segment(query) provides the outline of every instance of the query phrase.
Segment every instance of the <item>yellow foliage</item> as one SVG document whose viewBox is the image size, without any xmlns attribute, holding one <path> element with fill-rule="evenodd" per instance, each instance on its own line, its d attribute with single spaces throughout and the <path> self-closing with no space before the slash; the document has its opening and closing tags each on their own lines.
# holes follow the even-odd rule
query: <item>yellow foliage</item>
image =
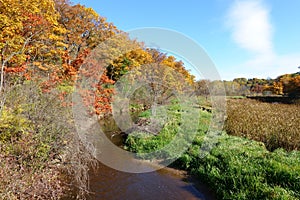
<svg viewBox="0 0 300 200">
<path fill-rule="evenodd" d="M 3 142 L 8 141 L 21 134 L 27 134 L 29 130 L 30 132 L 31 126 L 31 124 L 29 120 L 22 116 L 23 108 L 22 110 L 21 106 L 18 106 L 14 109 L 10 109 L 6 107 L 4 107 L 0 116 L 0 143 Z"/>
<path fill-rule="evenodd" d="M 48 51 L 55 48 L 55 43 L 64 40 L 61 36 L 65 31 L 63 27 L 57 21 L 59 16 L 55 9 L 53 0 L 29 0 L 25 1 L 5 0 L 0 0 L 0 30 L 1 28 L 0 37 L 0 50 L 3 54 L 2 62 L 6 61 L 4 64 L 8 67 L 12 67 L 20 65 L 25 62 L 26 58 L 32 53 L 36 56 L 41 50 L 41 44 L 44 44 L 42 51 Z M 47 60 L 44 56 L 42 60 Z"/>
<path fill-rule="evenodd" d="M 284 93 L 289 94 L 300 96 L 300 76 L 299 74 L 293 75 L 287 74 L 289 75 L 285 75 L 280 78 L 280 82 L 283 86 L 284 90 L 283 88 Z"/>
</svg>

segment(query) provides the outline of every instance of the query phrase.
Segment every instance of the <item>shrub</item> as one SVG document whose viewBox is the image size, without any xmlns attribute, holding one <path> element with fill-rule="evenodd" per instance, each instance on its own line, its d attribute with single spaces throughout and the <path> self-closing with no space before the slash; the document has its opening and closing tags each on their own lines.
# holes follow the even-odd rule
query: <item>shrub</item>
<svg viewBox="0 0 300 200">
<path fill-rule="evenodd" d="M 60 199 L 71 189 L 78 189 L 78 198 L 83 198 L 88 189 L 88 178 L 87 174 L 90 165 L 93 161 L 92 157 L 85 149 L 75 131 L 72 121 L 72 116 L 71 107 L 64 106 L 59 98 L 60 90 L 54 90 L 50 93 L 43 93 L 37 84 L 32 82 L 28 82 L 24 84 L 14 86 L 6 96 L 5 103 L 0 116 L 0 199 Z M 65 101 L 68 101 L 67 94 Z M 66 179 L 66 175 L 71 179 Z"/>
<path fill-rule="evenodd" d="M 20 105 L 17 105 L 15 109 L 13 110 L 6 107 L 4 107 L 1 114 L 0 123 L 0 142 L 2 143 L 14 140 L 21 136 L 23 134 L 25 134 L 29 132 L 31 125 L 30 121 L 22 115 L 22 109 Z"/>
</svg>

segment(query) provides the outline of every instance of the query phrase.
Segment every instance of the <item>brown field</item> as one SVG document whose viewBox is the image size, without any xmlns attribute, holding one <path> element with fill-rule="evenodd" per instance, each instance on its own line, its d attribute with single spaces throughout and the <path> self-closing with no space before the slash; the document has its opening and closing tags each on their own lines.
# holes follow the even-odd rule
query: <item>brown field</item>
<svg viewBox="0 0 300 200">
<path fill-rule="evenodd" d="M 300 105 L 292 104 L 293 105 L 273 103 L 265 103 L 247 99 L 235 99 L 237 100 L 230 99 L 227 104 L 227 117 L 224 128 L 228 134 L 245 137 L 254 140 L 263 142 L 269 150 L 273 151 L 278 148 L 283 148 L 287 150 L 300 150 Z"/>
</svg>

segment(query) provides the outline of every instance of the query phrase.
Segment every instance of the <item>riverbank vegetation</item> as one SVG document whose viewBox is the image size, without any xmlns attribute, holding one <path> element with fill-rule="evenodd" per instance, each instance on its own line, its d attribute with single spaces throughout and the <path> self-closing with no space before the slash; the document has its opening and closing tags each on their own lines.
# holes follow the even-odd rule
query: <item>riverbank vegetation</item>
<svg viewBox="0 0 300 200">
<path fill-rule="evenodd" d="M 229 135 L 225 132 L 218 138 L 218 142 L 209 154 L 205 157 L 201 157 L 201 148 L 208 130 L 211 114 L 205 111 L 200 111 L 200 115 L 199 128 L 197 134 L 188 150 L 173 164 L 173 167 L 187 170 L 194 175 L 201 181 L 209 185 L 216 193 L 219 199 L 300 199 L 300 184 L 299 180 L 300 174 L 300 152 L 290 148 L 293 146 L 277 146 L 276 150 L 269 151 L 266 147 L 278 145 L 277 140 L 268 141 L 267 145 L 260 141 L 264 134 L 270 134 L 279 139 L 281 135 L 275 136 L 274 129 L 266 129 L 256 141 L 245 138 L 245 135 L 233 136 Z M 166 126 L 161 132 L 163 134 L 156 137 L 135 137 L 135 135 L 129 135 L 126 142 L 128 149 L 139 154 L 153 150 L 159 149 L 164 145 L 170 141 L 170 134 L 167 130 L 178 130 L 180 118 L 176 118 L 177 122 Z M 272 105 L 251 100 L 243 99 L 227 102 L 233 107 L 249 105 L 258 106 L 258 110 Z M 257 128 L 255 124 L 261 122 L 261 117 L 266 116 L 263 112 L 261 115 L 253 110 L 252 113 L 248 106 L 249 112 L 247 115 L 252 115 L 251 122 Z M 296 145 L 300 135 L 294 135 L 300 132 L 292 129 L 289 133 L 291 138 L 294 138 L 294 145 Z M 229 111 L 225 127 L 229 127 L 232 120 L 230 114 L 234 111 Z M 297 105 L 275 105 L 274 106 L 282 106 L 282 109 L 286 109 L 286 106 L 291 106 L 289 110 L 298 109 Z M 271 114 L 281 113 L 283 116 L 282 110 L 277 109 Z M 266 126 L 267 123 L 273 124 L 275 122 L 266 120 L 262 122 Z M 237 112 L 243 112 L 243 109 L 232 109 Z M 242 121 L 244 118 L 237 114 Z M 290 112 L 285 115 L 291 117 Z M 245 127 L 248 123 L 241 123 Z M 294 129 L 298 122 L 294 122 Z M 175 131 L 171 134 L 174 138 Z M 164 154 L 166 159 L 169 155 Z M 289 123 L 284 126 L 289 127 Z M 152 159 L 146 157 L 142 159 Z M 282 126 L 279 130 L 283 130 Z"/>
<path fill-rule="evenodd" d="M 76 90 L 89 115 L 103 118 L 112 114 L 112 103 L 116 104 L 115 111 L 123 112 L 125 107 L 132 111 L 147 110 L 139 116 L 147 129 L 153 123 L 157 126 L 148 132 L 142 131 L 130 133 L 126 141 L 125 149 L 138 153 L 143 159 L 152 159 L 152 157 L 142 157 L 145 152 L 151 152 L 168 144 L 180 132 L 181 139 L 177 144 L 193 142 L 186 152 L 175 162 L 176 166 L 189 171 L 197 176 L 215 190 L 220 199 L 300 199 L 299 174 L 300 170 L 299 145 L 299 105 L 270 104 L 242 99 L 247 95 L 284 95 L 295 99 L 299 97 L 300 73 L 282 75 L 276 79 L 252 79 L 238 78 L 231 81 L 217 81 L 201 80 L 196 82 L 194 77 L 184 66 L 183 62 L 156 49 L 149 49 L 141 42 L 134 40 L 92 9 L 79 4 L 75 5 L 67 0 L 31 0 L 25 1 L 1 0 L 0 5 L 0 173 L 0 199 L 61 199 L 66 195 L 70 198 L 85 199 L 88 193 L 88 172 L 96 163 L 95 159 L 87 149 L 77 134 L 72 108 L 72 96 Z M 213 110 L 209 95 L 213 93 L 217 95 L 225 87 L 227 94 L 235 98 L 228 100 L 228 112 L 224 132 L 219 136 L 215 146 L 207 156 L 202 158 L 199 153 L 208 130 Z M 173 99 L 177 96 L 185 96 L 184 92 L 201 96 L 197 102 L 190 105 L 193 109 L 186 112 L 185 107 Z M 159 153 L 160 159 L 177 158 L 176 145 Z M 185 114 L 188 122 L 196 124 L 197 128 L 192 138 L 183 134 L 190 128 L 181 121 Z M 197 115 L 187 116 L 189 112 Z M 134 84 L 137 80 L 139 88 Z"/>
<path fill-rule="evenodd" d="M 0 199 L 60 199 L 71 189 L 73 198 L 85 198 L 88 193 L 88 170 L 95 164 L 94 159 L 76 133 L 76 127 L 72 114 L 72 95 L 77 85 L 77 91 L 81 98 L 83 107 L 87 109 L 89 114 L 104 117 L 111 114 L 112 108 L 112 96 L 115 92 L 115 84 L 123 75 L 132 70 L 141 70 L 142 64 L 151 67 L 152 63 L 163 65 L 180 75 L 184 83 L 193 84 L 195 78 L 184 67 L 183 62 L 176 60 L 174 56 L 169 56 L 154 49 L 148 49 L 140 42 L 130 39 L 129 36 L 92 9 L 79 4 L 75 5 L 67 0 L 33 0 L 25 1 L 1 0 L 0 5 L 0 137 Z M 137 107 L 131 109 L 141 109 L 139 105 L 143 104 L 142 109 L 148 106 L 149 102 L 139 102 Z M 156 75 L 163 75 L 168 81 L 167 71 L 162 72 L 156 71 Z M 81 81 L 92 79 L 96 82 L 79 85 Z M 172 80 L 172 84 L 177 87 L 183 86 Z M 103 59 L 91 55 L 105 55 Z M 156 91 L 156 86 L 152 84 L 152 92 Z M 166 92 L 162 86 L 162 92 Z M 84 85 L 88 87 L 79 88 Z"/>
<path fill-rule="evenodd" d="M 69 102 L 67 94 L 62 102 L 59 97 L 60 91 L 56 89 L 51 91 L 51 93 L 43 93 L 39 85 L 29 81 L 22 84 L 17 84 L 11 87 L 5 87 L 10 90 L 5 95 L 5 103 L 1 113 L 0 124 L 0 175 L 1 179 L 0 186 L 0 199 L 57 199 L 62 197 L 69 193 L 71 189 L 78 191 L 78 197 L 83 197 L 87 189 L 87 180 L 88 165 L 92 165 L 94 160 L 84 149 L 75 131 L 72 122 L 72 113 L 69 107 L 63 104 Z"/>
</svg>

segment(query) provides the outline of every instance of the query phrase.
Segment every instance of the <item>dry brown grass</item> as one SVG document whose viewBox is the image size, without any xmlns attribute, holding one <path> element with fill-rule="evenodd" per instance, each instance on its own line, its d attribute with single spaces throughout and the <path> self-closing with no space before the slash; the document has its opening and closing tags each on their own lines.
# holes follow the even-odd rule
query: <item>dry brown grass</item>
<svg viewBox="0 0 300 200">
<path fill-rule="evenodd" d="M 283 148 L 287 150 L 300 150 L 300 105 L 293 105 L 273 103 L 264 103 L 253 100 L 245 99 L 240 99 L 238 100 L 228 100 L 227 107 L 227 119 L 224 127 L 227 133 L 232 135 L 244 137 L 265 143 L 266 147 L 272 151 L 278 148 Z"/>
<path fill-rule="evenodd" d="M 59 199 L 65 192 L 66 188 L 62 186 L 60 178 L 59 170 L 53 168 L 48 168 L 43 170 L 33 171 L 29 168 L 25 167 L 23 168 L 19 168 L 20 166 L 14 158 L 1 158 L 0 179 L 1 179 L 0 190 L 0 199 Z"/>
</svg>

